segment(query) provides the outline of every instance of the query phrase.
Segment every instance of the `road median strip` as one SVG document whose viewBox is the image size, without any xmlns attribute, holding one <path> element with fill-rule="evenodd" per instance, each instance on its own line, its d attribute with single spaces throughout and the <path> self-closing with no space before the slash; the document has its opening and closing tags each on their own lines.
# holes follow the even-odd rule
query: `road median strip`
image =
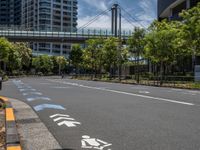
<svg viewBox="0 0 200 150">
<path fill-rule="evenodd" d="M 22 150 L 21 148 L 19 135 L 18 134 L 16 124 L 15 118 L 14 111 L 10 102 L 9 103 L 9 99 L 5 97 L 1 97 L 0 95 L 0 100 L 4 103 L 6 104 L 5 114 L 6 120 L 5 118 L 6 122 L 5 124 L 6 128 L 6 149 L 9 150 Z"/>
</svg>

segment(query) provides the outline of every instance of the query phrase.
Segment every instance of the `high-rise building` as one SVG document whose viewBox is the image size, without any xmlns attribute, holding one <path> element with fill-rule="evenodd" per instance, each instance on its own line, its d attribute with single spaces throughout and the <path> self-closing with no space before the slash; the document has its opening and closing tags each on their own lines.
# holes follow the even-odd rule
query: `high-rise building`
<svg viewBox="0 0 200 150">
<path fill-rule="evenodd" d="M 55 31 L 72 32 L 76 31 L 77 21 L 77 0 L 23 0 L 22 3 L 22 26 L 29 30 L 46 31 Z"/>
<path fill-rule="evenodd" d="M 72 32 L 76 31 L 77 21 L 77 0 L 23 0 L 22 3 L 22 25 L 26 30 L 43 31 L 65 32 Z M 69 53 L 71 48 L 70 44 L 50 43 L 32 43 L 33 54 L 38 55 L 42 54 L 59 55 L 63 55 L 67 56 Z"/>
<path fill-rule="evenodd" d="M 19 25 L 21 24 L 21 0 L 0 0 L 0 25 L 4 25 L 8 26 Z"/>
<path fill-rule="evenodd" d="M 65 32 L 75 32 L 77 25 L 77 14 L 78 4 L 77 0 L 0 0 L 0 25 L 5 26 L 21 26 L 21 29 L 25 30 L 38 31 L 44 31 Z M 42 54 L 55 55 L 63 55 L 67 57 L 71 49 L 71 43 L 60 44 L 62 43 L 30 43 L 31 47 L 33 50 L 33 54 L 38 55 Z"/>
<path fill-rule="evenodd" d="M 200 2 L 200 0 L 158 0 L 158 18 L 160 19 L 169 18 L 171 20 L 175 20 L 180 19 L 179 16 L 179 14 L 182 10 L 190 8 L 194 6 L 199 2 Z"/>
</svg>

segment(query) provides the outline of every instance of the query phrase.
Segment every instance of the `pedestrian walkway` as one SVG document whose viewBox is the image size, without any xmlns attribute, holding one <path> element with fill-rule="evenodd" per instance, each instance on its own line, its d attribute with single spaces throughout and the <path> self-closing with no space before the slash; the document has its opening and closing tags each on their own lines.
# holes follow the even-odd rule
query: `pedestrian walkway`
<svg viewBox="0 0 200 150">
<path fill-rule="evenodd" d="M 24 150 L 42 150 L 57 149 L 61 149 L 60 145 L 59 144 L 53 136 L 48 130 L 46 127 L 41 121 L 37 115 L 32 109 L 30 106 L 25 103 L 15 99 L 10 99 L 10 101 L 14 109 L 18 130 L 20 137 L 22 148 Z"/>
</svg>

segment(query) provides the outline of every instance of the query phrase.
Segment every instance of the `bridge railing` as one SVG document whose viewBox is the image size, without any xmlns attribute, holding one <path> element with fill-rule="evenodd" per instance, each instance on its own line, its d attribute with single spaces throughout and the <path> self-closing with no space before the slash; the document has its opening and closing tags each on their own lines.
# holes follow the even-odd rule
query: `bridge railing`
<svg viewBox="0 0 200 150">
<path fill-rule="evenodd" d="M 108 37 L 115 36 L 108 30 L 88 30 L 82 30 L 75 32 L 67 32 L 43 31 L 34 31 L 16 30 L 9 29 L 7 30 L 3 30 L 1 27 L 0 29 L 0 36 L 7 37 L 13 36 L 16 37 L 47 37 L 51 38 L 57 37 L 61 38 L 70 37 L 88 38 L 97 37 Z M 122 31 L 121 34 L 122 38 L 126 38 L 130 36 L 133 33 L 130 31 Z"/>
</svg>

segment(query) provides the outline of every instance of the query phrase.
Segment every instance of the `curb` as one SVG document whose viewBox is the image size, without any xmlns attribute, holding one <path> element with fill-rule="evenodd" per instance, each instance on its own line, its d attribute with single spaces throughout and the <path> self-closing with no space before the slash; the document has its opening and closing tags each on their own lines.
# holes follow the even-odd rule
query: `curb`
<svg viewBox="0 0 200 150">
<path fill-rule="evenodd" d="M 20 140 L 17 130 L 15 118 L 14 111 L 10 102 L 9 103 L 9 99 L 5 97 L 1 97 L 0 95 L 0 101 L 3 101 L 6 105 L 5 113 L 5 117 L 6 123 L 5 122 L 6 130 L 6 150 L 22 150 L 20 143 Z"/>
</svg>

